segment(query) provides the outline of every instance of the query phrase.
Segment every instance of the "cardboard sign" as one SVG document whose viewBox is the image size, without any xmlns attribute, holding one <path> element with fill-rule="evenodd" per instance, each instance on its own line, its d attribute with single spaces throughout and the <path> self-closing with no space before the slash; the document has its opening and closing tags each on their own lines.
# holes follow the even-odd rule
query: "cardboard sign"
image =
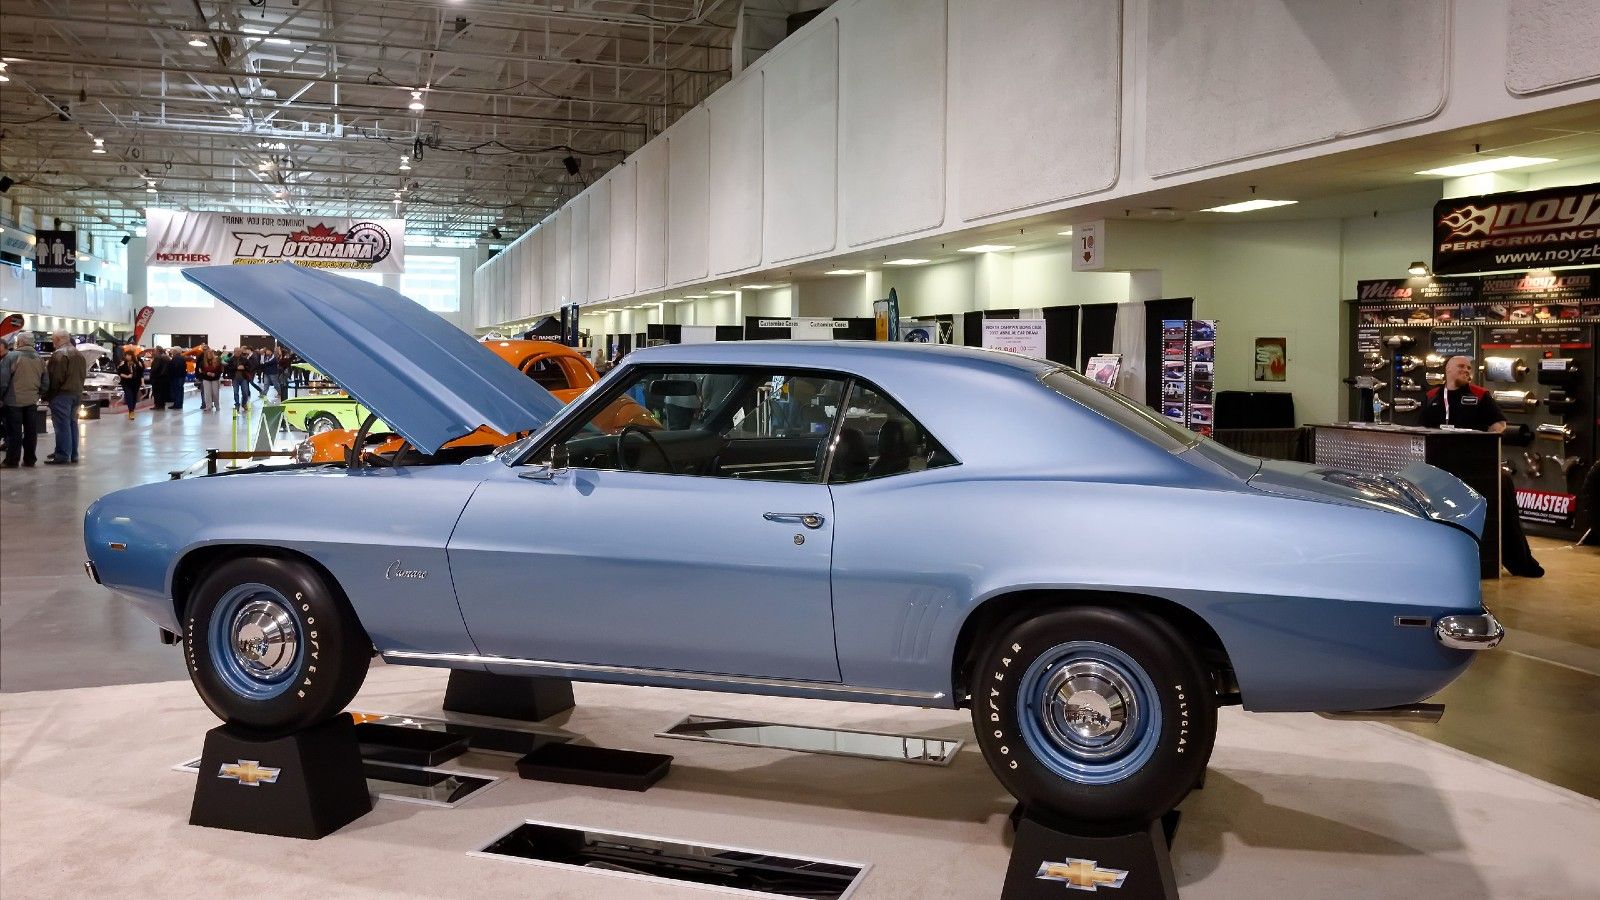
<svg viewBox="0 0 1600 900">
<path fill-rule="evenodd" d="M 994 319 L 984 318 L 983 323 L 982 346 L 987 349 L 1003 350 L 1044 360 L 1046 354 L 1045 335 L 1045 319 Z"/>
</svg>

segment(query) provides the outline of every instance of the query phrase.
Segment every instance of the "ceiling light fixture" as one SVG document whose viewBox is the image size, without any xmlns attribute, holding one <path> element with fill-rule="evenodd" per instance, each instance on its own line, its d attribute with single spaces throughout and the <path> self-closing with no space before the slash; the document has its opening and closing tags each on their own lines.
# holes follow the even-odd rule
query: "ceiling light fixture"
<svg viewBox="0 0 1600 900">
<path fill-rule="evenodd" d="M 194 34 L 188 41 L 189 46 L 196 47 L 203 47 L 207 46 L 207 40 L 202 36 L 198 34 Z"/>
<path fill-rule="evenodd" d="M 695 295 L 686 295 L 681 299 L 690 300 L 708 299 L 710 295 L 702 294 L 697 294 Z"/>
<path fill-rule="evenodd" d="M 413 111 L 422 111 L 426 108 L 422 98 L 422 90 L 413 90 L 411 93 L 411 101 L 408 108 Z"/>
<path fill-rule="evenodd" d="M 709 294 L 717 296 L 732 296 L 739 292 L 735 290 L 712 290 Z"/>
<path fill-rule="evenodd" d="M 899 258 L 901 259 L 890 260 L 886 261 L 885 265 L 900 266 L 913 266 L 926 264 L 932 261 L 928 259 L 918 258 Z"/>
<path fill-rule="evenodd" d="M 146 187 L 146 192 L 152 194 L 157 193 L 157 188 L 153 185 L 151 185 Z"/>
<path fill-rule="evenodd" d="M 410 164 L 403 159 L 398 168 L 399 171 L 410 171 L 411 169 Z"/>
<path fill-rule="evenodd" d="M 1552 158 L 1507 156 L 1503 157 L 1479 159 L 1471 162 L 1419 171 L 1415 175 L 1448 177 L 1449 178 L 1476 175 L 1548 163 L 1557 162 Z"/>
<path fill-rule="evenodd" d="M 245 117 L 245 112 L 239 107 L 236 106 L 227 108 L 229 117 L 238 120 L 243 120 Z"/>
<path fill-rule="evenodd" d="M 1202 212 L 1232 213 L 1241 213 L 1282 206 L 1295 204 L 1299 201 L 1289 200 L 1255 199 L 1203 209 Z"/>
<path fill-rule="evenodd" d="M 748 284 L 739 286 L 741 290 L 764 290 L 773 288 L 775 285 L 767 284 Z"/>
<path fill-rule="evenodd" d="M 851 276 L 864 274 L 866 270 L 858 269 L 838 269 L 829 271 L 824 274 L 832 276 Z"/>
<path fill-rule="evenodd" d="M 1073 229 L 1070 228 L 1056 233 L 1060 236 L 1073 236 L 1074 232 Z"/>
<path fill-rule="evenodd" d="M 959 252 L 968 253 L 984 253 L 1010 251 L 1016 248 L 1012 245 L 984 244 L 978 245 L 966 248 L 961 248 Z"/>
<path fill-rule="evenodd" d="M 1425 277 L 1431 274 L 1430 266 L 1425 261 L 1414 261 L 1409 266 L 1407 271 L 1410 275 L 1418 277 Z"/>
<path fill-rule="evenodd" d="M 104 139 L 98 138 L 92 138 L 95 146 L 90 152 L 94 154 L 104 154 L 107 152 L 104 148 Z"/>
<path fill-rule="evenodd" d="M 6 62 L 0 62 L 0 83 L 9 82 L 9 77 L 5 74 L 6 66 Z"/>
</svg>

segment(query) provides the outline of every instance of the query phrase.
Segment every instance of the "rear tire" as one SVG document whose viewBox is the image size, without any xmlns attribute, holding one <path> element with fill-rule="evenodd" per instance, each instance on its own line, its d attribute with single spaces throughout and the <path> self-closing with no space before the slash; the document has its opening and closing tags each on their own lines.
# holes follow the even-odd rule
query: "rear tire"
<svg viewBox="0 0 1600 900">
<path fill-rule="evenodd" d="M 1215 698 L 1207 673 L 1190 646 L 1170 624 L 1156 616 L 1120 608 L 1082 605 L 1011 620 L 997 629 L 986 650 L 981 650 L 972 683 L 972 715 L 978 743 L 997 778 L 1033 815 L 1071 822 L 1075 828 L 1108 831 L 1140 827 L 1173 809 L 1201 778 L 1213 747 L 1216 723 Z"/>
<path fill-rule="evenodd" d="M 305 563 L 276 557 L 245 557 L 221 563 L 203 577 L 192 594 L 185 613 L 183 639 L 190 676 L 203 701 L 223 722 L 255 732 L 280 735 L 315 725 L 342 711 L 359 689 L 370 663 L 371 643 L 342 594 Z"/>
</svg>

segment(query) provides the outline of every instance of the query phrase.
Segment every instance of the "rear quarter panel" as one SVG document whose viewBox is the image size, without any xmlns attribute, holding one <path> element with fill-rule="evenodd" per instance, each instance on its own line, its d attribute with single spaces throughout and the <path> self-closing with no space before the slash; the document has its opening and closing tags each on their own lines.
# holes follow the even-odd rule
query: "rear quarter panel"
<svg viewBox="0 0 1600 900">
<path fill-rule="evenodd" d="M 1153 596 L 1181 604 L 1204 618 L 1222 639 L 1236 669 L 1246 707 L 1259 710 L 1357 709 L 1414 702 L 1435 692 L 1463 669 L 1471 654 L 1439 647 L 1430 628 L 1396 628 L 1393 617 L 1479 610 L 1476 542 L 1459 529 L 1393 513 L 1268 496 L 1217 481 L 1164 482 L 1156 472 L 1088 473 L 1089 481 L 1044 475 L 965 476 L 957 467 L 834 487 L 836 521 L 833 588 L 841 671 L 847 683 L 925 690 L 948 690 L 958 634 L 967 616 L 987 599 L 1026 589 L 1100 592 L 1110 603 L 1141 604 Z"/>
</svg>

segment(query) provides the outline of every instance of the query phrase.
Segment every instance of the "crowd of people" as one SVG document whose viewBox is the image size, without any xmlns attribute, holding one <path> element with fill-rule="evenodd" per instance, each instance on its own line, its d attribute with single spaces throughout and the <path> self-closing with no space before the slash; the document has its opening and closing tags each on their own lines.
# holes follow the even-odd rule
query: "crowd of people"
<svg viewBox="0 0 1600 900">
<path fill-rule="evenodd" d="M 0 340 L 0 433 L 4 438 L 4 468 L 35 467 L 41 423 L 38 408 L 41 401 L 46 404 L 54 437 L 54 450 L 43 461 L 49 465 L 79 463 L 79 433 L 76 420 L 91 363 L 75 348 L 71 334 L 60 329 L 52 334 L 53 348 L 47 358 L 40 358 L 32 332 L 18 332 L 9 344 Z M 155 411 L 183 409 L 187 381 L 192 377 L 196 384 L 202 412 L 219 412 L 222 382 L 226 379 L 232 383 L 234 410 L 243 410 L 252 403 L 252 396 L 287 398 L 297 356 L 280 346 L 216 350 L 204 345 L 187 350 L 176 348 L 143 349 L 128 343 L 115 369 L 130 421 L 147 385 Z"/>
</svg>

